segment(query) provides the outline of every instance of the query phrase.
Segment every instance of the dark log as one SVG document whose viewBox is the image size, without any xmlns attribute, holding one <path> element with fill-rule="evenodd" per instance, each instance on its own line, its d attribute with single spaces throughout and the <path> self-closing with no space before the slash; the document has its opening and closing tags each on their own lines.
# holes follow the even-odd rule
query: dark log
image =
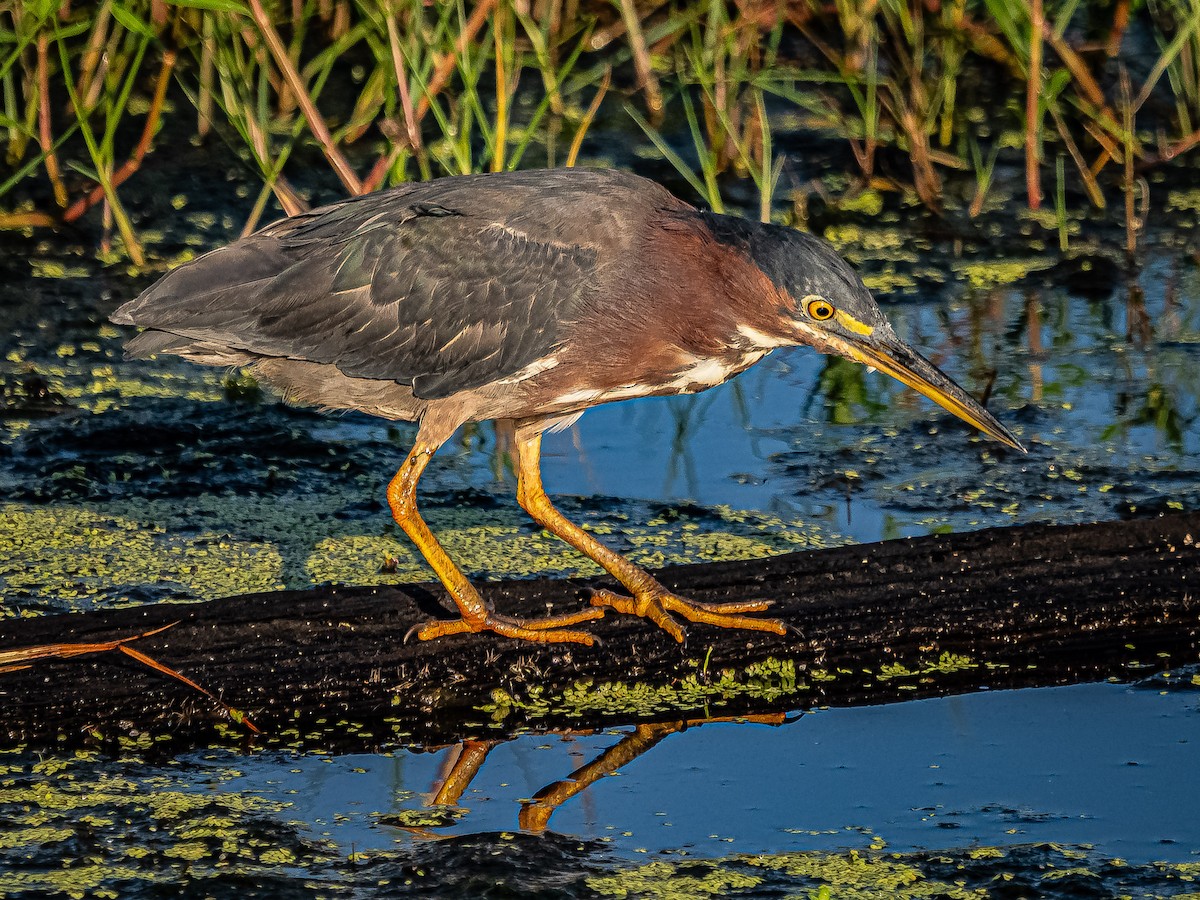
<svg viewBox="0 0 1200 900">
<path fill-rule="evenodd" d="M 588 626 L 604 643 L 593 648 L 517 643 L 486 634 L 403 644 L 404 633 L 416 621 L 447 615 L 439 587 L 333 588 L 248 595 L 191 605 L 162 605 L 22 620 L 0 624 L 0 650 L 64 641 L 102 641 L 134 635 L 177 620 L 178 626 L 134 645 L 141 651 L 188 676 L 249 715 L 265 734 L 254 742 L 349 750 L 408 743 L 439 744 L 466 737 L 499 738 L 523 727 L 593 727 L 666 715 L 747 714 L 817 706 L 875 703 L 955 692 L 1130 677 L 1197 662 L 1200 636 L 1200 514 L 1081 526 L 1032 526 L 898 540 L 738 563 L 677 567 L 662 572 L 664 583 L 697 600 L 772 597 L 775 614 L 798 629 L 787 638 L 694 625 L 683 648 L 645 621 L 613 614 Z M 0 745 L 58 749 L 121 740 L 173 750 L 242 740 L 245 730 L 228 722 L 210 700 L 117 652 L 46 662 L 0 676 Z M 526 580 L 485 585 L 501 611 L 525 616 L 565 610 L 584 602 L 589 581 Z M 617 681 L 636 691 L 601 688 Z"/>
</svg>

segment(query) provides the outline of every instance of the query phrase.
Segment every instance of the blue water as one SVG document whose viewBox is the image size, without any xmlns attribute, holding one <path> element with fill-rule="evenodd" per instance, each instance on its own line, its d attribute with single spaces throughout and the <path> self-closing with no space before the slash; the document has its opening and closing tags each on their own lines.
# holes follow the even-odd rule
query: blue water
<svg viewBox="0 0 1200 900">
<path fill-rule="evenodd" d="M 677 732 L 553 812 L 549 828 L 566 836 L 604 841 L 625 857 L 666 852 L 715 857 L 737 852 L 772 853 L 868 846 L 879 838 L 894 852 L 1047 842 L 1088 845 L 1134 863 L 1200 861 L 1200 687 L 1165 690 L 1157 683 L 1142 687 L 1104 684 L 975 694 L 875 707 L 818 710 L 784 726 L 712 723 Z M 268 754 L 251 760 L 227 760 L 246 774 L 223 787 L 288 798 L 287 816 L 309 823 L 315 834 L 364 851 L 419 839 L 405 830 L 378 824 L 374 815 L 421 808 L 456 748 L 434 752 L 291 759 Z M 428 832 L 444 836 L 517 830 L 521 802 L 620 741 L 622 731 L 590 735 L 529 735 L 494 747 L 460 802 L 461 819 Z"/>
<path fill-rule="evenodd" d="M 1193 891 L 1200 857 L 1200 686 L 1190 670 L 1134 686 L 1105 684 L 974 694 L 878 707 L 818 710 L 781 725 L 696 723 L 665 738 L 552 811 L 547 830 L 522 831 L 519 811 L 534 794 L 629 738 L 632 728 L 599 733 L 527 735 L 493 747 L 453 808 L 427 806 L 460 748 L 334 756 L 204 750 L 164 763 L 9 752 L 0 757 L 0 896 L 28 900 L 53 896 L 376 897 L 595 897 L 612 892 L 605 884 L 656 860 L 678 869 L 649 870 L 648 898 L 670 873 L 753 875 L 736 897 L 810 896 L 822 884 L 847 897 L 871 870 L 904 869 L 917 897 L 938 880 L 971 884 L 994 897 L 1160 897 Z M 784 862 L 785 870 L 763 870 L 772 858 Z M 785 872 L 788 859 L 800 860 L 796 874 Z"/>
</svg>

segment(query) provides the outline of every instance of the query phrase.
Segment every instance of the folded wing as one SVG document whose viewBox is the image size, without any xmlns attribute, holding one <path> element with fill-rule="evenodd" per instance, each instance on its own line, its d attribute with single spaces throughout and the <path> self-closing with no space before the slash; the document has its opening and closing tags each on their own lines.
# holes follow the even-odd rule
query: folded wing
<svg viewBox="0 0 1200 900">
<path fill-rule="evenodd" d="M 419 399 L 437 399 L 513 375 L 555 350 L 561 328 L 596 288 L 596 246 L 541 240 L 493 209 L 480 210 L 424 200 L 418 187 L 371 195 L 282 221 L 240 241 L 181 266 L 114 314 L 113 321 L 150 329 L 126 345 L 131 356 L 171 352 L 205 361 L 278 357 L 332 364 L 348 376 L 390 380 L 410 386 Z"/>
</svg>

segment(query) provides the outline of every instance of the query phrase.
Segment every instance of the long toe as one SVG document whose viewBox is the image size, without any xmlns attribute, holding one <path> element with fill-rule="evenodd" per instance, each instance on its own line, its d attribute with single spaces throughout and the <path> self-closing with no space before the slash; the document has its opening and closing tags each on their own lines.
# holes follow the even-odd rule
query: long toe
<svg viewBox="0 0 1200 900">
<path fill-rule="evenodd" d="M 590 607 L 571 613 L 536 619 L 519 619 L 495 614 L 494 618 L 503 621 L 509 622 L 528 629 L 537 630 L 562 628 L 583 622 L 603 618 L 604 612 L 603 608 Z"/>
<path fill-rule="evenodd" d="M 767 610 L 775 602 L 770 600 L 742 601 L 735 601 L 712 603 L 693 601 L 687 601 L 680 598 L 675 598 L 693 608 L 719 614 L 754 612 L 761 612 Z"/>
<path fill-rule="evenodd" d="M 587 608 L 574 613 L 538 619 L 522 619 L 491 613 L 479 621 L 469 621 L 465 619 L 446 621 L 434 621 L 415 626 L 405 638 L 414 634 L 418 640 L 430 640 L 456 634 L 490 631 L 505 637 L 542 643 L 576 643 L 591 647 L 597 640 L 586 632 L 563 627 L 600 618 L 604 615 L 603 609 Z"/>
<path fill-rule="evenodd" d="M 784 635 L 788 633 L 788 627 L 778 620 L 753 618 L 735 613 L 764 610 L 770 603 L 765 601 L 761 602 L 709 604 L 695 603 L 672 595 L 662 599 L 663 606 L 670 611 L 676 613 L 693 622 L 703 623 L 725 628 L 740 628 Z"/>
<path fill-rule="evenodd" d="M 739 613 L 763 611 L 771 605 L 771 601 L 743 601 L 720 603 L 703 603 L 690 601 L 663 589 L 643 592 L 632 597 L 620 595 L 604 589 L 597 589 L 592 593 L 591 602 L 594 606 L 611 608 L 618 612 L 645 617 L 661 627 L 682 644 L 685 637 L 685 631 L 670 614 L 675 613 L 690 621 L 726 628 L 738 628 L 785 635 L 788 627 L 776 620 L 752 618 Z"/>
</svg>

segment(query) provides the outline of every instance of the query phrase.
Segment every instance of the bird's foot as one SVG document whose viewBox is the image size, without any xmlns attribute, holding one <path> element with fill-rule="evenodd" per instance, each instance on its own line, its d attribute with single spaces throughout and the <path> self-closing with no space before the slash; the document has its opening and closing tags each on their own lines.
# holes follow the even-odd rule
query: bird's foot
<svg viewBox="0 0 1200 900">
<path fill-rule="evenodd" d="M 691 601 L 673 594 L 660 586 L 631 596 L 622 595 L 603 589 L 595 589 L 590 600 L 594 607 L 613 608 L 616 612 L 647 617 L 682 644 L 685 638 L 684 630 L 669 613 L 676 613 L 690 621 L 728 628 L 741 628 L 784 635 L 788 627 L 776 620 L 751 618 L 740 614 L 765 611 L 772 601 L 740 601 L 720 603 L 706 603 Z"/>
<path fill-rule="evenodd" d="M 473 633 L 489 630 L 508 638 L 549 643 L 575 643 L 591 646 L 598 640 L 587 632 L 571 630 L 568 626 L 603 617 L 605 611 L 594 607 L 562 615 L 536 619 L 524 619 L 506 616 L 491 611 L 477 619 L 464 618 L 451 621 L 433 621 L 413 626 L 405 636 L 405 642 L 414 635 L 419 640 L 429 640 L 454 634 Z"/>
</svg>

